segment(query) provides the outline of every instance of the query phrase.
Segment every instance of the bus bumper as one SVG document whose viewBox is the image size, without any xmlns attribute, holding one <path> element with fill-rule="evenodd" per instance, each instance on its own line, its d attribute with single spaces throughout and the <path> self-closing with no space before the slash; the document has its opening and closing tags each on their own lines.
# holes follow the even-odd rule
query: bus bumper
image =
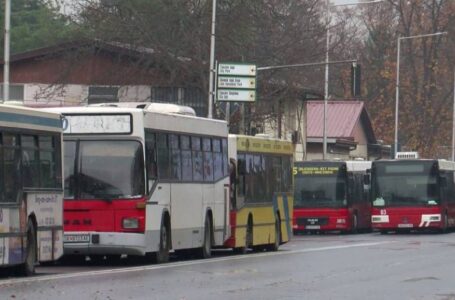
<svg viewBox="0 0 455 300">
<path fill-rule="evenodd" d="M 133 255 L 145 255 L 146 251 L 146 236 L 142 233 L 128 233 L 106 232 L 69 232 L 64 234 L 64 255 L 118 255 L 122 254 Z"/>
<path fill-rule="evenodd" d="M 437 213 L 433 214 L 413 214 L 391 215 L 372 215 L 372 228 L 379 230 L 415 230 L 434 229 L 438 229 L 442 228 L 442 219 L 441 214 Z"/>
</svg>

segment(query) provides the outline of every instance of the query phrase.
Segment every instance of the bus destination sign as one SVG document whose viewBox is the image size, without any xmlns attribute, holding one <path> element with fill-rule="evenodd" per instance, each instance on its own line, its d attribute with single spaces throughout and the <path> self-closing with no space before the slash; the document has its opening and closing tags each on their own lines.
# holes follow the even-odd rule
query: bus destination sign
<svg viewBox="0 0 455 300">
<path fill-rule="evenodd" d="M 293 170 L 293 175 L 295 176 L 310 175 L 316 175 L 314 176 L 321 175 L 334 175 L 338 173 L 339 169 L 338 167 L 330 167 L 312 166 L 308 166 L 306 167 L 294 167 Z"/>
</svg>

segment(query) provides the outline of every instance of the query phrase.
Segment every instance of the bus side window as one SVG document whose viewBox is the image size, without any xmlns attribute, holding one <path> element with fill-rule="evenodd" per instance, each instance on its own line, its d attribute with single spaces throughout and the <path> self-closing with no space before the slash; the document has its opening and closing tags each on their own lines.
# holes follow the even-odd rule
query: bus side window
<svg viewBox="0 0 455 300">
<path fill-rule="evenodd" d="M 227 140 L 228 139 L 224 138 L 222 140 L 222 144 L 223 162 L 223 172 L 224 176 L 228 176 L 229 174 L 229 167 L 228 150 L 228 145 Z"/>
<path fill-rule="evenodd" d="M 238 171 L 238 186 L 237 184 L 238 192 L 238 196 L 240 197 L 244 197 L 245 195 L 245 184 L 246 166 L 245 155 L 243 154 L 239 154 L 238 157 L 238 167 L 237 165 Z"/>
<path fill-rule="evenodd" d="M 212 141 L 213 154 L 214 180 L 216 181 L 222 178 L 223 178 L 223 157 L 221 145 L 221 140 L 217 138 L 213 138 Z"/>
<path fill-rule="evenodd" d="M 203 159 L 204 181 L 207 182 L 212 182 L 214 179 L 214 168 L 213 153 L 211 139 L 209 138 L 203 138 L 202 141 Z"/>
<path fill-rule="evenodd" d="M 193 176 L 193 181 L 199 182 L 203 181 L 203 157 L 201 149 L 201 138 L 199 137 L 192 136 L 191 139 L 192 160 Z"/>
<path fill-rule="evenodd" d="M 169 134 L 169 141 L 171 164 L 171 179 L 178 181 L 181 180 L 182 175 L 181 158 L 181 154 L 179 144 L 179 136 L 175 134 Z"/>
<path fill-rule="evenodd" d="M 157 157 L 158 175 L 160 179 L 170 179 L 170 155 L 168 143 L 168 135 L 163 133 L 158 133 L 157 136 L 156 144 L 157 152 Z"/>
<path fill-rule="evenodd" d="M 146 132 L 145 139 L 146 157 L 147 171 L 147 175 L 149 180 L 154 180 L 158 177 L 157 170 L 156 144 L 156 135 L 153 133 Z"/>
<path fill-rule="evenodd" d="M 9 203 L 16 203 L 19 199 L 20 195 L 21 177 L 21 154 L 17 143 L 18 139 L 16 135 L 10 134 L 3 134 L 3 170 L 4 197 L 3 201 Z"/>
<path fill-rule="evenodd" d="M 250 202 L 254 201 L 254 179 L 255 175 L 254 168 L 254 160 L 253 155 L 247 153 L 245 157 L 246 173 L 244 177 L 245 187 L 245 202 Z"/>
<path fill-rule="evenodd" d="M 282 159 L 282 185 L 281 192 L 285 192 L 289 193 L 292 192 L 292 167 L 291 160 L 289 157 L 283 156 Z"/>
<path fill-rule="evenodd" d="M 183 136 L 180 136 L 181 156 L 182 162 L 182 180 L 185 181 L 192 181 L 193 179 L 193 174 L 192 157 L 190 145 L 190 137 L 185 135 L 181 135 Z"/>
</svg>

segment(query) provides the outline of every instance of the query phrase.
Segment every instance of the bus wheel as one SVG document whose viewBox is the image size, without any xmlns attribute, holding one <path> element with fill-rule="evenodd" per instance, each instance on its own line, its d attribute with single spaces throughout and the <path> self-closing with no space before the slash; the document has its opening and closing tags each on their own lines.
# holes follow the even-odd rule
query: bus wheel
<svg viewBox="0 0 455 300">
<path fill-rule="evenodd" d="M 212 247 L 211 242 L 212 238 L 211 232 L 212 232 L 211 228 L 211 224 L 209 219 L 210 218 L 206 217 L 204 228 L 204 237 L 202 246 L 199 250 L 199 256 L 202 258 L 210 258 L 211 256 L 211 249 Z"/>
<path fill-rule="evenodd" d="M 448 217 L 447 212 L 446 212 L 443 217 L 443 225 L 441 229 L 441 233 L 447 233 L 448 231 L 449 226 L 448 223 Z"/>
<path fill-rule="evenodd" d="M 106 261 L 110 264 L 120 264 L 121 262 L 121 255 L 106 255 Z"/>
<path fill-rule="evenodd" d="M 275 224 L 275 239 L 274 243 L 269 245 L 267 248 L 267 250 L 272 251 L 278 251 L 280 245 L 281 239 L 280 220 L 277 214 Z"/>
<path fill-rule="evenodd" d="M 245 247 L 236 247 L 238 248 L 233 248 L 233 252 L 236 254 L 246 254 L 247 252 L 247 248 Z"/>
<path fill-rule="evenodd" d="M 169 261 L 169 251 L 170 247 L 169 242 L 169 231 L 168 227 L 164 221 L 163 220 L 160 230 L 160 238 L 159 249 L 157 253 L 156 251 L 155 257 L 156 263 L 164 263 Z"/>
<path fill-rule="evenodd" d="M 354 214 L 353 217 L 352 222 L 351 233 L 354 234 L 358 233 L 358 219 L 357 214 Z"/>
<path fill-rule="evenodd" d="M 37 260 L 36 261 L 37 255 L 37 251 L 36 232 L 33 223 L 29 219 L 27 229 L 27 239 L 26 252 L 25 256 L 26 258 L 24 263 L 19 267 L 19 271 L 20 275 L 24 275 L 27 276 L 35 274 L 35 267 Z"/>
</svg>

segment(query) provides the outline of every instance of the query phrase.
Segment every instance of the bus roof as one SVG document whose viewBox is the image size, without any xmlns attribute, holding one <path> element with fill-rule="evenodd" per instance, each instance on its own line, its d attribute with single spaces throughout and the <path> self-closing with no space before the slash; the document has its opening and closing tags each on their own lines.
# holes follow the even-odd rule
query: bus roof
<svg viewBox="0 0 455 300">
<path fill-rule="evenodd" d="M 390 159 L 386 160 L 378 160 L 373 162 L 373 164 L 387 164 L 391 163 L 396 164 L 408 164 L 414 162 L 434 162 L 438 163 L 439 169 L 442 170 L 450 170 L 455 171 L 455 163 L 454 161 L 450 161 L 443 159 L 398 159 L 396 160 Z"/>
<path fill-rule="evenodd" d="M 139 102 L 138 102 L 120 102 L 116 103 L 104 103 L 89 105 L 89 107 L 110 107 L 131 108 L 135 108 L 142 109 L 145 111 L 160 113 L 172 113 L 176 114 L 192 116 L 196 116 L 194 109 L 188 106 L 184 106 L 180 105 L 164 103 Z"/>
<path fill-rule="evenodd" d="M 18 106 L 14 106 L 10 105 L 0 104 L 0 126 L 5 127 L 20 128 L 36 130 L 57 131 L 62 131 L 61 114 L 53 112 L 48 112 L 40 110 Z"/>
<path fill-rule="evenodd" d="M 226 137 L 228 133 L 227 123 L 223 120 L 209 119 L 186 114 L 165 112 L 159 108 L 156 112 L 151 106 L 149 109 L 130 107 L 109 106 L 83 106 L 69 107 L 45 108 L 46 111 L 58 112 L 65 115 L 116 115 L 129 114 L 133 115 L 133 122 L 142 122 L 133 126 L 134 133 L 129 130 L 119 131 L 118 134 L 130 134 L 137 135 L 145 128 L 155 129 L 159 131 L 172 131 L 190 134 L 211 135 Z"/>
</svg>

